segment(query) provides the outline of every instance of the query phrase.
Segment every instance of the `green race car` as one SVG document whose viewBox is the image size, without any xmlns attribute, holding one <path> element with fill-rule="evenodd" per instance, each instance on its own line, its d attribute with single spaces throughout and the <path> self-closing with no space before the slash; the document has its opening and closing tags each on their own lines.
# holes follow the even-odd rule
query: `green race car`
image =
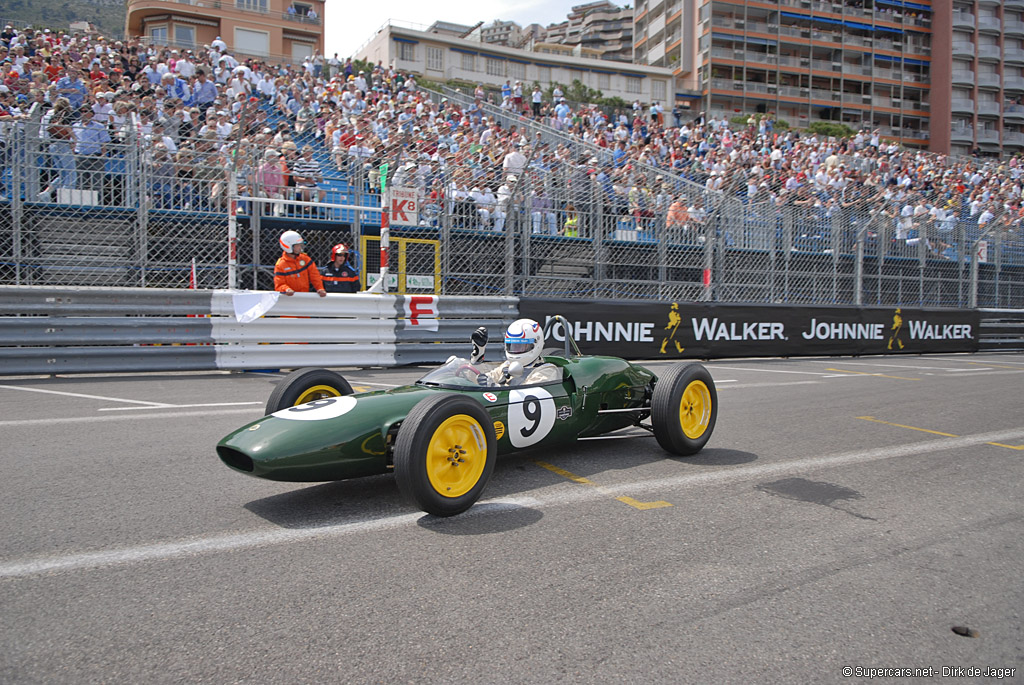
<svg viewBox="0 0 1024 685">
<path fill-rule="evenodd" d="M 652 431 L 661 447 L 675 455 L 692 455 L 702 449 L 712 434 L 717 417 L 717 394 L 711 374 L 699 363 L 677 363 L 659 377 L 646 368 L 615 357 L 582 355 L 567 334 L 563 350 L 545 350 L 541 367 L 517 377 L 501 376 L 499 364 L 453 358 L 412 385 L 381 391 L 354 393 L 346 380 L 336 372 L 315 368 L 298 369 L 281 381 L 268 402 L 267 415 L 223 437 L 216 449 L 221 460 L 233 470 L 276 481 L 311 482 L 342 480 L 394 471 L 401 492 L 426 512 L 445 517 L 464 512 L 481 497 L 498 457 L 527 449 L 550 448 L 636 426 Z M 554 317 L 549 325 L 562 321 L 565 331 L 572 330 L 562 317 Z"/>
</svg>

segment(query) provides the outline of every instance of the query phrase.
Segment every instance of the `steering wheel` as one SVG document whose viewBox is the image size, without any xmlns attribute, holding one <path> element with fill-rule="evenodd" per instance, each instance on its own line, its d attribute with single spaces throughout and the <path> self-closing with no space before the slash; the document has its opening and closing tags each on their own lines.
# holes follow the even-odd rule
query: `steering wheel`
<svg viewBox="0 0 1024 685">
<path fill-rule="evenodd" d="M 455 373 L 455 375 L 461 377 L 474 383 L 476 383 L 478 378 L 482 373 L 474 366 L 468 363 L 464 363 L 459 367 Z"/>
</svg>

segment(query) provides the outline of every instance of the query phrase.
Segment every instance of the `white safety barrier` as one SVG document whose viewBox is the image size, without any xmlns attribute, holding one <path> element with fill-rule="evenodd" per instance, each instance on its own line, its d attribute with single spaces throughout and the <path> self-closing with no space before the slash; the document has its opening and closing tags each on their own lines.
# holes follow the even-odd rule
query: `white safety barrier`
<svg viewBox="0 0 1024 685">
<path fill-rule="evenodd" d="M 517 298 L 416 295 L 334 294 L 321 298 L 311 292 L 285 296 L 274 292 L 0 286 L 0 375 L 136 371 L 294 368 L 304 366 L 386 366 L 440 362 L 452 354 L 469 355 L 470 333 L 481 325 L 500 331 L 519 315 Z"/>
</svg>

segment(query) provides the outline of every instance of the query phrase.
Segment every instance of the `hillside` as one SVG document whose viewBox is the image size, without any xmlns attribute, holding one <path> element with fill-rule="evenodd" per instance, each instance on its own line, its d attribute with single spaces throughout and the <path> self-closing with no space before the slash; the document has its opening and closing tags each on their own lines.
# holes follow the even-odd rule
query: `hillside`
<svg viewBox="0 0 1024 685">
<path fill-rule="evenodd" d="M 65 30 L 74 21 L 89 21 L 104 35 L 112 37 L 119 37 L 123 35 L 126 11 L 123 0 L 4 0 L 0 10 L 0 17 L 7 21 Z"/>
</svg>

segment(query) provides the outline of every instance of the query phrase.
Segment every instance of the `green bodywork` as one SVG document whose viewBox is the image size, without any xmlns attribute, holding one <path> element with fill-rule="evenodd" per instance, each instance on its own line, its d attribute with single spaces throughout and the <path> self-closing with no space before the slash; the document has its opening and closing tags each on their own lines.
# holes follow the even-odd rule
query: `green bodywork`
<svg viewBox="0 0 1024 685">
<path fill-rule="evenodd" d="M 560 367 L 563 379 L 551 383 L 500 388 L 416 385 L 322 400 L 276 412 L 243 426 L 222 439 L 217 446 L 218 455 L 230 468 L 258 477 L 279 481 L 308 482 L 340 480 L 383 473 L 392 469 L 391 448 L 397 428 L 417 403 L 436 393 L 461 393 L 476 400 L 487 410 L 496 428 L 498 457 L 524 449 L 543 448 L 574 442 L 577 438 L 600 435 L 635 424 L 641 411 L 602 413 L 598 411 L 649 406 L 650 392 L 656 377 L 648 370 L 618 358 L 589 356 L 567 358 L 547 356 L 544 361 Z"/>
</svg>

